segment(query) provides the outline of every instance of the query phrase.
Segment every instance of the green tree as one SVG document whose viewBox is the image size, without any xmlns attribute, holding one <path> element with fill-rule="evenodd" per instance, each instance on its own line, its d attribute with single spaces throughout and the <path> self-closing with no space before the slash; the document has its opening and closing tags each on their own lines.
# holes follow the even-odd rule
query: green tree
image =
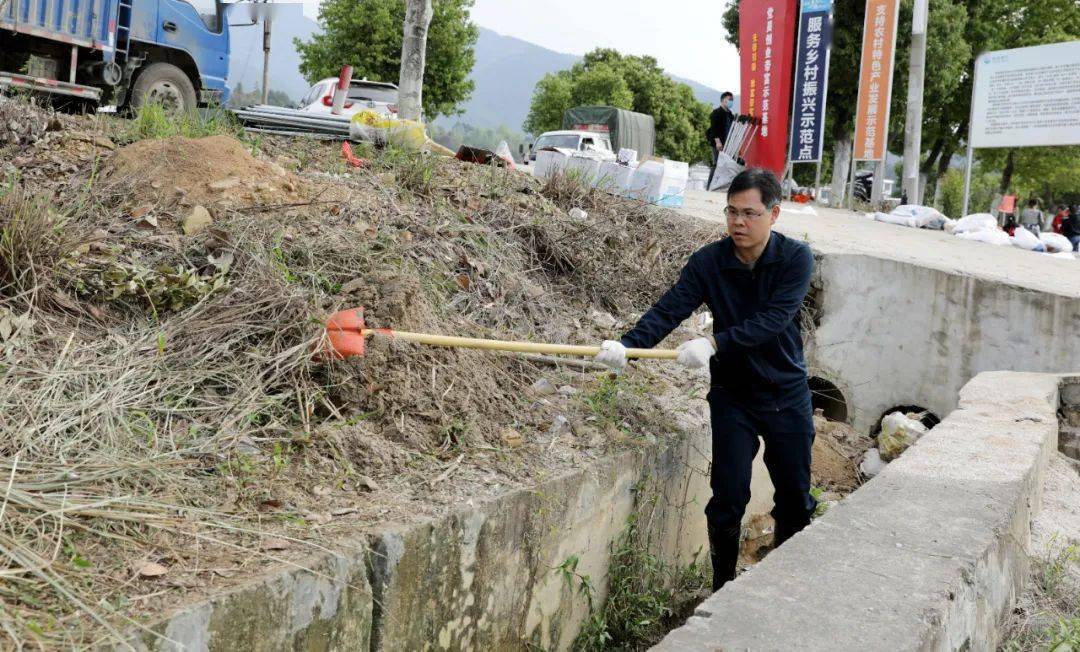
<svg viewBox="0 0 1080 652">
<path fill-rule="evenodd" d="M 351 64 L 354 68 L 354 76 L 396 83 L 399 77 L 405 10 L 405 0 L 324 0 L 319 9 L 319 21 L 322 31 L 307 42 L 293 39 L 301 58 L 300 71 L 312 83 L 323 78 L 337 76 L 342 65 Z M 433 0 L 433 17 L 428 34 L 423 95 L 425 118 L 429 121 L 440 115 L 452 115 L 460 113 L 459 105 L 470 97 L 475 85 L 468 77 L 475 62 L 474 48 L 479 33 L 469 16 L 474 0 Z"/>
<path fill-rule="evenodd" d="M 658 154 L 674 159 L 692 162 L 709 160 L 709 149 L 704 136 L 708 125 L 710 106 L 696 99 L 691 88 L 668 77 L 653 57 L 623 55 L 613 49 L 597 49 L 585 55 L 583 60 L 569 69 L 546 75 L 536 86 L 528 116 L 523 126 L 524 130 L 535 135 L 561 128 L 564 110 L 581 105 L 608 105 L 652 115 L 656 123 L 656 150 Z"/>
</svg>

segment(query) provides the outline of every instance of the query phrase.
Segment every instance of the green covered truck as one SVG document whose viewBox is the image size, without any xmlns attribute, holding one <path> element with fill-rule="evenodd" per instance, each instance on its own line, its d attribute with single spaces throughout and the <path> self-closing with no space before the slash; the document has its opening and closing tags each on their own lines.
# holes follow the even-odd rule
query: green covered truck
<svg viewBox="0 0 1080 652">
<path fill-rule="evenodd" d="M 610 106 L 581 106 L 568 109 L 563 115 L 563 130 L 570 130 L 606 134 L 609 138 L 612 148 L 616 153 L 623 148 L 637 150 L 639 160 L 654 156 L 655 144 L 655 122 L 652 116 Z"/>
</svg>

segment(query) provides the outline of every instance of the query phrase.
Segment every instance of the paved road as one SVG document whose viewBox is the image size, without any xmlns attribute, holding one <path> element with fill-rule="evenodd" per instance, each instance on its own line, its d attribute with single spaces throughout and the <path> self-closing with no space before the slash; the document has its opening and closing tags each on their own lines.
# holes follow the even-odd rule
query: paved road
<svg viewBox="0 0 1080 652">
<path fill-rule="evenodd" d="M 1080 298 L 1080 260 L 1070 261 L 1020 249 L 962 240 L 943 232 L 909 228 L 872 221 L 855 212 L 785 202 L 776 227 L 781 233 L 809 242 L 820 253 L 862 254 L 916 264 L 957 274 L 965 274 L 1040 291 Z M 722 209 L 726 204 L 726 194 L 697 191 L 687 191 L 685 207 L 679 212 L 691 217 L 723 223 Z"/>
</svg>

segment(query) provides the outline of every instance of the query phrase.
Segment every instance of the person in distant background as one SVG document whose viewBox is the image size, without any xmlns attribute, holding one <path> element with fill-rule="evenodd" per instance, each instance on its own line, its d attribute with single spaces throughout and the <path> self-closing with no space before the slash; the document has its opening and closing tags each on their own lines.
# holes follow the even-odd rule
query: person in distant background
<svg viewBox="0 0 1080 652">
<path fill-rule="evenodd" d="M 1074 251 L 1080 250 L 1080 205 L 1074 205 L 1070 207 L 1068 216 L 1063 219 L 1062 224 L 1062 235 L 1069 239 L 1073 246 Z"/>
<path fill-rule="evenodd" d="M 1062 222 L 1068 215 L 1068 208 L 1064 205 L 1058 205 L 1058 211 L 1052 221 L 1051 228 L 1054 233 L 1058 234 L 1062 234 Z"/>
<path fill-rule="evenodd" d="M 721 96 L 721 104 L 710 114 L 710 125 L 706 132 L 706 136 L 713 153 L 712 167 L 707 184 L 706 189 L 710 187 L 715 170 L 718 156 L 725 146 L 728 134 L 735 118 L 732 108 L 733 104 L 733 93 L 725 91 Z"/>
<path fill-rule="evenodd" d="M 1043 212 L 1038 207 L 1038 201 L 1034 199 L 1029 200 L 1027 208 L 1022 211 L 1020 221 L 1022 226 L 1033 233 L 1037 234 L 1043 231 L 1045 224 L 1045 220 Z"/>
</svg>

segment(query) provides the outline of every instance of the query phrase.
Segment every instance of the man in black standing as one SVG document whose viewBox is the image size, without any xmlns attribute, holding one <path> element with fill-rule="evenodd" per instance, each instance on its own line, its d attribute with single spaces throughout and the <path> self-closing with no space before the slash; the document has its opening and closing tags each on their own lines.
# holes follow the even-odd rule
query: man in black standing
<svg viewBox="0 0 1080 652">
<path fill-rule="evenodd" d="M 712 167 L 706 187 L 708 191 L 715 171 L 718 156 L 726 144 L 728 134 L 735 118 L 732 108 L 733 104 L 733 94 L 725 91 L 721 96 L 721 104 L 710 114 L 710 126 L 705 133 L 713 153 Z"/>
<path fill-rule="evenodd" d="M 712 431 L 711 497 L 705 510 L 711 551 L 714 591 L 734 578 L 740 546 L 741 521 L 750 497 L 751 468 L 762 437 L 765 447 L 764 460 L 774 486 L 775 537 L 777 546 L 808 525 L 817 503 L 811 494 L 811 452 L 815 431 L 798 315 L 810 283 L 813 259 L 808 245 L 771 230 L 780 213 L 781 186 L 773 173 L 752 167 L 735 176 L 728 190 L 727 225 L 728 237 L 705 246 L 691 256 L 676 282 L 620 341 L 603 341 L 597 360 L 616 370 L 626 366 L 626 348 L 652 348 L 704 303 L 713 314 L 713 335 L 692 340 L 679 347 L 679 362 L 690 369 L 710 365 L 711 385 L 708 397 Z"/>
</svg>

